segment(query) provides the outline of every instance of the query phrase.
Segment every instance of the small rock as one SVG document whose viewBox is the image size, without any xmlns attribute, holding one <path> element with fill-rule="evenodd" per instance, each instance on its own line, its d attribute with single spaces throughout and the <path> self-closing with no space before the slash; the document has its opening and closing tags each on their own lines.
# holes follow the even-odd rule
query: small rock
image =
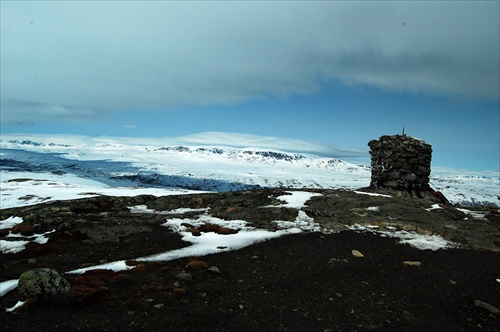
<svg viewBox="0 0 500 332">
<path fill-rule="evenodd" d="M 218 267 L 214 266 L 210 266 L 208 269 L 208 271 L 212 272 L 213 273 L 220 274 L 221 272 Z"/>
<path fill-rule="evenodd" d="M 239 309 L 243 310 L 244 308 L 244 306 L 240 304 L 239 307 Z"/>
<path fill-rule="evenodd" d="M 422 263 L 418 261 L 403 261 L 403 263 L 405 266 L 420 267 L 422 266 Z"/>
<path fill-rule="evenodd" d="M 208 223 L 206 223 L 198 227 L 198 230 L 201 232 L 215 232 L 221 227 L 219 226 L 214 224 Z"/>
<path fill-rule="evenodd" d="M 480 300 L 475 300 L 474 303 L 475 305 L 488 311 L 494 314 L 498 315 L 500 314 L 500 310 L 492 305 L 489 304 Z"/>
<path fill-rule="evenodd" d="M 24 236 L 33 235 L 36 229 L 36 227 L 29 222 L 23 222 L 19 224 L 18 224 L 13 227 L 12 227 L 11 231 L 13 234 L 17 234 L 19 233 Z"/>
<path fill-rule="evenodd" d="M 177 274 L 176 273 L 176 278 L 181 279 L 179 280 L 191 281 L 193 280 L 193 276 L 191 274 L 184 271 L 182 271 Z"/>
<path fill-rule="evenodd" d="M 193 270 L 197 270 L 206 269 L 209 267 L 209 264 L 203 261 L 195 260 L 191 260 L 193 261 L 188 262 L 186 266 L 186 268 Z"/>
<path fill-rule="evenodd" d="M 344 258 L 343 259 L 335 258 L 336 257 L 332 258 L 328 261 L 328 264 L 347 263 L 348 263 L 348 260 Z"/>
<path fill-rule="evenodd" d="M 154 307 L 159 309 L 165 306 L 163 305 L 165 304 L 160 304 L 162 303 L 158 304 L 155 304 Z"/>
<path fill-rule="evenodd" d="M 221 235 L 225 235 L 236 234 L 239 232 L 237 229 L 222 227 L 221 227 L 214 232 Z"/>
<path fill-rule="evenodd" d="M 199 230 L 195 228 L 187 228 L 186 231 L 191 233 L 194 236 L 201 236 L 201 234 L 200 230 Z"/>
<path fill-rule="evenodd" d="M 418 320 L 414 315 L 413 313 L 407 310 L 403 310 L 403 318 L 404 318 L 408 321 L 416 321 Z"/>
<path fill-rule="evenodd" d="M 359 258 L 365 257 L 364 256 L 360 251 L 356 250 L 352 250 L 352 255 Z"/>
<path fill-rule="evenodd" d="M 48 268 L 38 268 L 24 272 L 19 278 L 18 288 L 19 300 L 26 300 L 32 298 L 42 297 L 51 298 L 57 295 L 65 294 L 69 292 L 71 287 L 70 283 L 65 279 L 55 270 Z"/>
<path fill-rule="evenodd" d="M 187 289 L 185 288 L 179 287 L 175 287 L 172 289 L 175 294 L 181 295 L 185 295 L 187 293 Z"/>
</svg>

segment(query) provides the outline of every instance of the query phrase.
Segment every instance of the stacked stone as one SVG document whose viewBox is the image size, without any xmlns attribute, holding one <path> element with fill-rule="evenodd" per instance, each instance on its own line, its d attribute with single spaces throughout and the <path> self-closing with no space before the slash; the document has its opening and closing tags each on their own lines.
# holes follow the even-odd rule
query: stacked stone
<svg viewBox="0 0 500 332">
<path fill-rule="evenodd" d="M 368 143 L 370 150 L 372 171 L 370 187 L 375 188 L 385 188 L 420 192 L 430 190 L 429 181 L 431 159 L 432 157 L 432 147 L 422 140 L 409 136 L 404 135 L 381 136 L 379 140 L 373 140 Z"/>
</svg>

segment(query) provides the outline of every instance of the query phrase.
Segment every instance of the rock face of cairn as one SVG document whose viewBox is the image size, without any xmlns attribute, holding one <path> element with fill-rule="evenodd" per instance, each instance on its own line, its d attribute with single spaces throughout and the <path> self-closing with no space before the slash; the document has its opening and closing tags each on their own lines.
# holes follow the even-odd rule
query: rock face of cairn
<svg viewBox="0 0 500 332">
<path fill-rule="evenodd" d="M 372 171 L 370 187 L 375 188 L 386 188 L 398 190 L 414 191 L 418 193 L 430 190 L 429 181 L 429 177 L 431 169 L 432 147 L 422 140 L 409 136 L 404 135 L 381 136 L 379 140 L 372 140 L 368 143 L 370 150 Z"/>
</svg>

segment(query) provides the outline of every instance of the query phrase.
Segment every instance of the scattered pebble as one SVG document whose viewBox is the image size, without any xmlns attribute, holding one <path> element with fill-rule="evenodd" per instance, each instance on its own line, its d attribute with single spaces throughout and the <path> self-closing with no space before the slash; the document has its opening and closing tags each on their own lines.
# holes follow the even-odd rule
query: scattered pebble
<svg viewBox="0 0 500 332">
<path fill-rule="evenodd" d="M 490 311 L 491 313 L 499 315 L 500 314 L 500 310 L 497 308 L 487 303 L 480 300 L 475 300 L 474 303 L 477 306 L 486 310 Z"/>
<path fill-rule="evenodd" d="M 403 263 L 405 266 L 420 267 L 422 266 L 422 263 L 418 261 L 403 261 Z"/>
<path fill-rule="evenodd" d="M 364 256 L 360 251 L 356 250 L 352 250 L 352 255 L 359 258 L 365 257 Z"/>
<path fill-rule="evenodd" d="M 195 270 L 207 269 L 209 266 L 209 264 L 203 261 L 195 260 L 191 260 L 193 261 L 188 262 L 186 266 L 186 268 L 190 269 Z"/>
<path fill-rule="evenodd" d="M 211 266 L 208 268 L 208 272 L 209 271 L 213 273 L 219 274 L 221 273 L 220 269 L 216 266 Z"/>
<path fill-rule="evenodd" d="M 180 279 L 181 280 L 191 281 L 193 280 L 193 276 L 191 274 L 184 271 L 182 271 L 177 274 L 176 273 L 176 278 Z"/>
<path fill-rule="evenodd" d="M 175 294 L 183 295 L 187 293 L 187 289 L 185 288 L 179 287 L 175 287 L 174 286 L 173 291 Z"/>
</svg>

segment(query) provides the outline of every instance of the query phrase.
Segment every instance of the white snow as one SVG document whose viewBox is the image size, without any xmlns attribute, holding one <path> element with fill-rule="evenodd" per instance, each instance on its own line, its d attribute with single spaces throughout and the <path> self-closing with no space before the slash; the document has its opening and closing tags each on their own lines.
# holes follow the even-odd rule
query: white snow
<svg viewBox="0 0 500 332">
<path fill-rule="evenodd" d="M 358 191 L 354 191 L 355 193 L 365 195 L 373 196 L 386 197 L 390 198 L 393 196 L 382 194 L 374 193 Z"/>
<path fill-rule="evenodd" d="M 1 282 L 0 283 L 0 297 L 4 296 L 4 295 L 18 287 L 18 279 L 12 279 L 14 280 L 9 280 Z"/>
<path fill-rule="evenodd" d="M 29 135 L 2 135 L 0 142 L 2 149 L 2 158 L 9 158 L 13 151 L 29 151 L 30 155 L 26 156 L 33 165 L 44 164 L 48 155 L 52 159 L 80 162 L 96 162 L 89 167 L 97 167 L 90 170 L 85 169 L 80 173 L 95 180 L 109 182 L 109 176 L 132 175 L 155 175 L 177 177 L 174 186 L 187 185 L 208 179 L 219 189 L 208 188 L 203 190 L 215 190 L 234 189 L 244 185 L 255 185 L 265 187 L 311 188 L 338 188 L 353 189 L 366 187 L 370 184 L 371 172 L 369 167 L 361 163 L 355 164 L 336 159 L 324 158 L 307 154 L 288 153 L 267 149 L 246 148 L 244 149 L 227 146 L 183 146 L 178 149 L 161 140 L 144 138 Z M 471 203 L 499 206 L 500 171 L 472 171 L 437 167 L 433 167 L 430 182 L 432 188 L 442 192 L 450 202 L 465 205 Z M 23 196 L 14 194 L 15 198 L 4 202 L 4 194 L 12 194 L 13 185 L 4 184 L 7 171 L 1 169 L 2 181 L 2 208 L 19 205 L 17 198 Z M 23 203 L 26 205 L 49 200 L 51 195 L 45 189 L 38 193 L 27 193 L 23 195 L 37 195 Z M 76 190 L 71 196 L 78 195 L 81 191 Z M 101 194 L 115 195 L 116 194 L 97 191 Z M 58 153 L 54 158 L 51 154 Z M 66 173 L 72 172 L 65 168 Z"/>
<path fill-rule="evenodd" d="M 7 312 L 12 312 L 16 310 L 18 308 L 23 306 L 26 302 L 27 301 L 18 301 L 13 307 L 9 308 L 6 309 Z"/>
<path fill-rule="evenodd" d="M 473 219 L 480 220 L 487 220 L 483 211 L 473 211 L 468 209 L 460 208 L 458 210 L 473 218 Z"/>
<path fill-rule="evenodd" d="M 20 217 L 16 217 L 12 216 L 4 220 L 0 220 L 0 229 L 6 229 L 14 227 L 14 226 L 23 222 L 23 219 Z"/>
<path fill-rule="evenodd" d="M 459 246 L 458 244 L 446 240 L 442 237 L 438 235 L 427 235 L 409 231 L 398 230 L 394 227 L 384 227 L 390 230 L 387 231 L 378 230 L 378 227 L 372 227 L 356 224 L 347 227 L 348 229 L 356 231 L 369 232 L 380 235 L 392 237 L 401 239 L 398 243 L 407 244 L 420 250 L 431 250 L 435 251 L 441 249 L 455 248 Z"/>
<path fill-rule="evenodd" d="M 14 241 L 12 241 L 0 240 L 0 252 L 6 254 L 11 254 L 19 252 L 25 249 L 25 246 L 30 242 L 25 240 L 19 241 L 20 240 Z"/>
<path fill-rule="evenodd" d="M 442 207 L 438 204 L 435 204 L 431 205 L 431 207 L 424 210 L 431 211 L 439 209 L 442 209 Z"/>
<path fill-rule="evenodd" d="M 57 175 L 50 173 L 40 173 L 6 172 L 0 171 L 1 177 L 1 190 L 0 207 L 3 209 L 14 207 L 33 205 L 39 203 L 60 200 L 69 200 L 96 196 L 100 195 L 117 196 L 132 196 L 146 194 L 157 196 L 201 193 L 201 191 L 178 189 L 147 188 L 129 187 L 111 187 L 101 182 L 76 176 L 72 174 Z"/>
<path fill-rule="evenodd" d="M 278 199 L 287 202 L 284 204 L 278 205 L 278 207 L 297 208 L 301 208 L 306 206 L 305 202 L 316 196 L 320 196 L 323 194 L 318 193 L 314 193 L 303 191 L 288 191 L 289 195 L 283 195 L 276 197 Z"/>
<path fill-rule="evenodd" d="M 117 261 L 103 264 L 84 268 L 73 270 L 66 273 L 77 274 L 82 274 L 86 272 L 91 270 L 102 269 L 111 270 L 116 272 L 119 271 L 129 270 L 134 268 L 134 266 L 130 266 L 126 265 L 125 260 L 120 260 L 122 261 Z"/>
<path fill-rule="evenodd" d="M 12 254 L 17 253 L 25 249 L 27 244 L 31 242 L 34 242 L 39 244 L 43 244 L 47 243 L 48 239 L 47 235 L 52 233 L 56 230 L 52 230 L 41 234 L 35 234 L 27 236 L 20 234 L 14 234 L 10 232 L 5 236 L 8 240 L 0 240 L 0 253 L 8 254 Z M 22 222 L 22 218 L 18 217 L 11 217 L 3 221 L 2 225 L 6 226 L 10 225 L 14 225 Z M 11 227 L 4 227 L 5 230 Z"/>
<path fill-rule="evenodd" d="M 295 221 L 291 222 L 292 221 L 275 221 L 279 229 L 295 229 L 313 232 L 318 232 L 325 231 L 318 223 L 314 222 L 313 218 L 308 216 L 303 210 L 299 210 L 298 215 Z"/>
<path fill-rule="evenodd" d="M 182 214 L 190 212 L 207 212 L 211 209 L 209 208 L 202 208 L 198 209 L 188 208 L 180 208 L 169 211 L 156 211 L 152 209 L 147 208 L 147 206 L 143 205 L 137 205 L 139 206 L 135 206 L 129 207 L 131 213 L 147 213 L 165 215 L 178 214 Z"/>
</svg>

